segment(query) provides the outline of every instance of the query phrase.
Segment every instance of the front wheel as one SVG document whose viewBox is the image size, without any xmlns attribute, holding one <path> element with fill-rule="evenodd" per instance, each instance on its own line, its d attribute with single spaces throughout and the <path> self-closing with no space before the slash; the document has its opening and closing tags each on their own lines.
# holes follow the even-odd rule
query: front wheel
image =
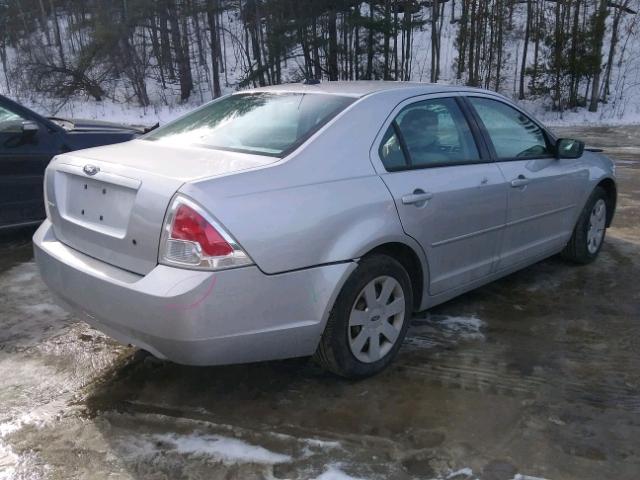
<svg viewBox="0 0 640 480">
<path fill-rule="evenodd" d="M 581 264 L 586 264 L 592 262 L 597 256 L 603 244 L 605 236 L 606 230 L 608 210 L 608 198 L 605 190 L 600 187 L 596 187 L 588 199 L 575 227 L 571 238 L 562 253 L 562 257 L 573 262 Z"/>
<path fill-rule="evenodd" d="M 329 317 L 328 322 L 315 355 L 316 362 L 333 373 L 349 378 L 361 378 L 376 374 L 388 366 L 396 355 L 406 334 L 412 310 L 413 296 L 409 275 L 400 263 L 387 255 L 376 254 L 362 259 L 359 265 L 346 282 L 338 297 Z"/>
</svg>

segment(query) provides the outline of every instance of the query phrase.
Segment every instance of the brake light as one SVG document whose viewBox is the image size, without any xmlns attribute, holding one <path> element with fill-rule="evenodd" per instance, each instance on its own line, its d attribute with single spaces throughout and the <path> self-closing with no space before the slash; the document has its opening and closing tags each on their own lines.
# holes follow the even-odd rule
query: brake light
<svg viewBox="0 0 640 480">
<path fill-rule="evenodd" d="M 187 205 L 181 204 L 177 209 L 173 223 L 171 233 L 171 238 L 175 239 L 191 241 L 199 244 L 204 254 L 210 256 L 224 256 L 233 253 L 233 249 L 224 239 L 211 224 L 208 223 L 205 218 L 196 211 Z"/>
<path fill-rule="evenodd" d="M 185 197 L 178 195 L 173 200 L 166 217 L 162 236 L 159 262 L 170 265 L 210 270 L 215 270 L 251 264 L 251 260 L 230 235 L 200 206 Z"/>
</svg>

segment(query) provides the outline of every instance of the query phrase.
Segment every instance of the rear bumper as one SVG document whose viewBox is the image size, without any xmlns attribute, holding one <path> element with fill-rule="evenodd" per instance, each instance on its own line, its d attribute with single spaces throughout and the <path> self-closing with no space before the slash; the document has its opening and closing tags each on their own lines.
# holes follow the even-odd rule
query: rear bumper
<svg viewBox="0 0 640 480">
<path fill-rule="evenodd" d="M 50 222 L 46 219 L 34 236 L 34 254 L 43 279 L 60 303 L 91 325 L 123 343 L 136 345 L 160 357 L 184 364 L 207 365 L 250 362 L 309 355 L 315 351 L 330 310 L 343 283 L 356 265 L 353 261 L 274 275 L 265 275 L 255 266 L 246 267 L 217 272 L 194 271 L 159 265 L 146 275 L 141 276 L 115 267 L 71 249 L 56 239 Z"/>
</svg>

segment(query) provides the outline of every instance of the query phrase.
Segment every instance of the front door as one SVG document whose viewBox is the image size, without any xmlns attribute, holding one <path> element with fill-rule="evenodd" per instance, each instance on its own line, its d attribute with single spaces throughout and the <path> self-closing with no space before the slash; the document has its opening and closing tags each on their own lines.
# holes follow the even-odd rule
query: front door
<svg viewBox="0 0 640 480">
<path fill-rule="evenodd" d="M 45 219 L 45 211 L 43 197 L 43 178 L 45 169 L 53 154 L 52 135 L 44 125 L 40 125 L 36 122 L 17 112 L 0 102 L 0 228 L 13 225 L 25 224 Z"/>
<path fill-rule="evenodd" d="M 386 170 L 381 176 L 393 196 L 405 232 L 417 240 L 425 251 L 429 265 L 430 295 L 436 295 L 467 284 L 490 274 L 499 254 L 499 245 L 506 214 L 507 188 L 499 168 L 485 154 L 477 142 L 457 100 L 450 96 L 423 100 L 408 104 L 398 112 L 380 143 L 378 154 Z"/>
<path fill-rule="evenodd" d="M 469 96 L 468 100 L 485 130 L 498 165 L 504 176 L 508 186 L 508 213 L 500 260 L 497 266 L 499 270 L 525 263 L 533 258 L 547 255 L 562 248 L 570 238 L 579 207 L 578 203 L 588 170 L 580 167 L 580 160 L 556 159 L 553 146 L 545 131 L 522 112 L 503 102 L 485 97 Z"/>
</svg>

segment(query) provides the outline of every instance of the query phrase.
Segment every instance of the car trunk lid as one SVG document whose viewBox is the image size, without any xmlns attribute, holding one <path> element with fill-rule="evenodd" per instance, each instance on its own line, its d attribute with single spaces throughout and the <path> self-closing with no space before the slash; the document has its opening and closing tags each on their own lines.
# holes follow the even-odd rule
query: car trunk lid
<svg viewBox="0 0 640 480">
<path fill-rule="evenodd" d="M 178 189 L 186 182 L 221 175 L 226 175 L 266 165 L 277 160 L 276 158 L 201 148 L 170 147 L 142 140 L 75 152 L 56 157 L 47 170 L 46 185 L 48 215 L 53 224 L 56 237 L 65 244 L 88 255 L 132 272 L 144 275 L 156 267 L 162 225 L 169 202 Z"/>
</svg>

